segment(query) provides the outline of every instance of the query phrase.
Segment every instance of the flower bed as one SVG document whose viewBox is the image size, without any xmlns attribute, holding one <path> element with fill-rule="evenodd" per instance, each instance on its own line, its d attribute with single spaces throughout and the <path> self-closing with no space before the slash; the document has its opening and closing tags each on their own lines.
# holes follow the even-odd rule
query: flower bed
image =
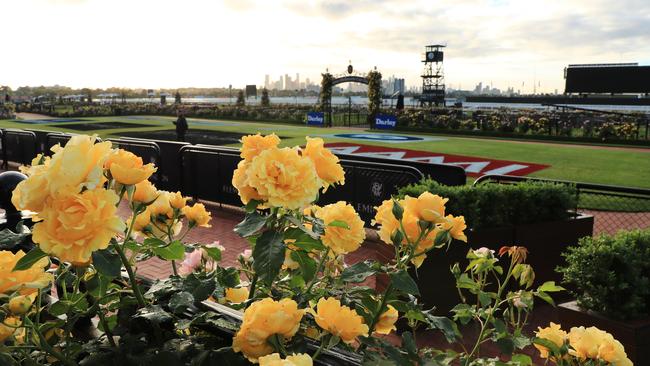
<svg viewBox="0 0 650 366">
<path fill-rule="evenodd" d="M 444 248 L 459 245 L 451 240 L 465 241 L 465 217 L 446 213 L 447 199 L 425 191 L 416 197 L 387 200 L 378 207 L 375 219 L 380 239 L 394 250 L 394 257 L 386 264 L 367 260 L 348 267 L 344 257 L 357 250 L 365 238 L 363 223 L 353 207 L 343 201 L 321 207 L 312 204 L 331 185 L 344 184 L 344 174 L 337 157 L 323 147 L 322 139 L 308 139 L 306 147 L 279 148 L 279 137 L 254 135 L 243 138 L 242 159 L 232 181 L 245 205 L 246 217 L 234 230 L 251 243 L 251 250 L 240 254 L 238 267 L 221 267 L 221 248 L 218 244 L 182 243 L 186 234 L 196 226 L 210 226 L 211 216 L 199 202 L 192 205 L 179 193 L 159 191 L 147 180 L 156 169 L 134 155 L 88 136 L 74 136 L 64 147 L 56 146 L 52 157 L 37 156 L 25 170 L 28 177 L 15 188 L 12 201 L 17 208 L 37 212 L 31 238 L 37 246 L 28 253 L 2 251 L 0 271 L 0 362 L 9 365 L 53 364 L 62 365 L 210 365 L 219 364 L 302 365 L 323 364 L 340 353 L 341 363 L 393 364 L 532 365 L 532 359 L 521 351 L 535 344 L 543 356 L 563 365 L 565 353 L 605 364 L 628 365 L 624 352 L 612 338 L 600 333 L 599 353 L 585 353 L 571 335 L 582 331 L 572 329 L 568 337 L 540 330 L 537 338 L 522 331 L 536 298 L 553 303 L 549 294 L 563 289 L 550 281 L 533 287 L 534 272 L 524 247 L 503 247 L 498 254 L 486 248 L 468 249 L 464 264 L 454 263 L 452 274 L 464 301 L 453 309 L 453 318 L 437 315 L 417 302 L 420 290 L 408 271 L 421 266 L 428 256 L 444 257 Z M 154 256 L 170 261 L 174 272 L 170 278 L 142 286 L 134 269 L 134 262 Z M 417 329 L 439 330 L 449 342 L 459 344 L 460 351 L 418 348 L 415 338 Z M 401 317 L 407 324 L 399 348 L 382 336 L 395 331 L 395 324 Z M 476 339 L 464 340 L 458 325 L 475 322 L 480 329 Z M 372 275 L 387 278 L 387 287 L 380 291 L 360 285 Z M 500 348 L 500 354 L 482 355 L 480 345 L 490 341 Z M 126 222 L 115 214 L 120 201 L 132 210 Z M 95 319 L 98 325 L 91 333 L 78 331 L 86 319 Z M 52 282 L 58 286 L 56 296 L 46 296 Z M 2 240 L 9 243 L 14 234 L 4 231 Z M 227 309 L 204 304 L 226 303 Z"/>
</svg>

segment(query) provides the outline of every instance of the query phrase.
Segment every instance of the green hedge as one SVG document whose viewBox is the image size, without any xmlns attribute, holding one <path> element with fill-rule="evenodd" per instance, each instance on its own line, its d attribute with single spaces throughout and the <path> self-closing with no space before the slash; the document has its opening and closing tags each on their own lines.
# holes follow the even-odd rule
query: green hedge
<svg viewBox="0 0 650 366">
<path fill-rule="evenodd" d="M 446 207 L 448 213 L 455 215 L 463 215 L 469 228 L 474 229 L 496 227 L 502 227 L 529 223 L 555 221 L 567 219 L 571 216 L 570 210 L 574 210 L 576 206 L 576 192 L 575 187 L 557 184 L 534 182 L 526 182 L 515 184 L 481 184 L 477 186 L 448 186 L 442 185 L 430 179 L 426 179 L 417 184 L 404 187 L 399 190 L 400 197 L 406 195 L 418 197 L 425 190 L 449 199 Z"/>
<path fill-rule="evenodd" d="M 575 288 L 574 293 L 579 305 L 586 309 L 598 312 L 609 317 L 620 319 L 632 319 L 644 317 L 650 315 L 650 251 L 650 229 L 645 230 L 623 231 L 614 236 L 602 235 L 594 238 L 590 237 L 582 238 L 577 246 L 569 248 L 564 255 L 568 265 L 557 270 L 563 274 L 565 283 L 569 286 Z"/>
</svg>

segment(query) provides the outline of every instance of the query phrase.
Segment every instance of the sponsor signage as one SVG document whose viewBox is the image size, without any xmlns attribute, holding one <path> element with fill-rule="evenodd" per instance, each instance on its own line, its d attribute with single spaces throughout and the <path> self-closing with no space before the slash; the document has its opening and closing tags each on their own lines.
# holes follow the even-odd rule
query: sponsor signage
<svg viewBox="0 0 650 366">
<path fill-rule="evenodd" d="M 375 128 L 380 129 L 393 129 L 396 127 L 397 121 L 396 117 L 392 115 L 388 115 L 380 114 L 376 116 L 375 121 Z"/>
<path fill-rule="evenodd" d="M 308 112 L 307 115 L 307 125 L 322 126 L 324 125 L 324 113 L 322 112 Z"/>
<path fill-rule="evenodd" d="M 426 137 L 422 137 L 403 135 L 390 134 L 368 133 L 346 133 L 342 134 L 320 135 L 326 137 L 332 137 L 350 139 L 354 140 L 358 140 L 379 141 L 389 143 L 394 143 L 424 141 L 441 141 L 446 139 L 442 138 Z"/>
<path fill-rule="evenodd" d="M 393 159 L 399 161 L 413 161 L 427 163 L 445 164 L 459 166 L 463 168 L 468 176 L 477 177 L 489 174 L 504 174 L 520 176 L 524 176 L 529 174 L 550 167 L 548 165 L 511 161 L 439 153 L 406 149 L 339 142 L 325 144 L 333 153 L 354 155 L 389 159 Z"/>
</svg>

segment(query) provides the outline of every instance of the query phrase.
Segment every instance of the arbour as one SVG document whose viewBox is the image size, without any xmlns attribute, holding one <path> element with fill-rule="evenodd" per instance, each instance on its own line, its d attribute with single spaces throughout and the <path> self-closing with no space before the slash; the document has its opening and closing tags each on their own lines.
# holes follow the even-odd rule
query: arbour
<svg viewBox="0 0 650 366">
<path fill-rule="evenodd" d="M 348 82 L 354 82 L 368 85 L 368 95 L 369 103 L 368 105 L 370 121 L 374 122 L 374 117 L 378 114 L 381 103 L 381 82 L 382 74 L 375 68 L 365 75 L 367 76 L 353 75 L 353 68 L 351 64 L 347 67 L 347 75 L 335 77 L 328 71 L 322 74 L 321 90 L 319 98 L 319 106 L 320 110 L 326 113 L 326 125 L 331 127 L 332 121 L 332 109 L 331 102 L 333 86 Z"/>
</svg>

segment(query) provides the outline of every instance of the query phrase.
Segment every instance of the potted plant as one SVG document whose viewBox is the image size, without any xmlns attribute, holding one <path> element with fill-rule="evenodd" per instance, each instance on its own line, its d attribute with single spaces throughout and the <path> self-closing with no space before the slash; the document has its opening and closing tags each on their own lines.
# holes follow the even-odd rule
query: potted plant
<svg viewBox="0 0 650 366">
<path fill-rule="evenodd" d="M 242 159 L 232 182 L 246 205 L 246 218 L 234 229 L 251 243 L 252 251 L 240 254 L 238 266 L 224 267 L 220 263 L 222 249 L 218 244 L 182 243 L 189 229 L 210 225 L 211 216 L 202 204 L 188 205 L 188 200 L 179 193 L 159 191 L 147 180 L 156 169 L 136 156 L 88 136 L 75 136 L 63 147 L 57 147 L 52 157 L 37 157 L 26 171 L 29 178 L 17 185 L 11 200 L 17 208 L 35 211 L 38 216 L 31 235 L 36 247 L 27 253 L 0 250 L 0 361 L 5 365 L 243 365 L 257 362 L 261 365 L 403 364 L 532 365 L 532 359 L 520 351 L 534 343 L 550 346 L 547 341 L 526 335 L 522 330 L 535 297 L 552 302 L 549 294 L 562 289 L 551 282 L 533 288 L 534 271 L 527 261 L 527 249 L 520 247 L 503 247 L 498 256 L 487 248 L 466 251 L 467 266 L 454 265 L 452 274 L 464 301 L 453 309 L 453 319 L 436 315 L 417 301 L 420 291 L 408 270 L 421 266 L 426 257 L 441 256 L 454 239 L 464 240 L 464 217 L 444 214 L 445 199 L 427 192 L 417 197 L 383 201 L 375 217 L 381 239 L 395 251 L 389 263 L 366 261 L 348 267 L 344 256 L 358 249 L 365 237 L 364 225 L 352 206 L 342 201 L 322 207 L 312 206 L 322 188 L 343 182 L 343 171 L 335 155 L 323 148 L 323 140 L 309 139 L 305 148 L 279 148 L 276 135 L 243 138 Z M 174 274 L 167 279 L 145 282 L 138 278 L 135 261 L 154 256 L 170 261 Z M 460 351 L 418 348 L 415 338 L 416 329 L 439 329 Z M 381 336 L 390 333 L 401 316 L 411 328 L 402 333 L 399 348 Z M 386 276 L 388 285 L 381 292 L 360 285 L 368 276 Z M 464 339 L 459 327 L 470 322 L 478 324 L 480 331 L 477 338 Z M 480 345 L 493 341 L 502 353 L 486 357 Z M 116 212 L 120 204 L 132 214 L 125 222 Z M 78 329 L 81 318 L 94 320 L 83 329 Z M 49 295 L 53 282 L 61 289 Z M 490 286 L 487 278 L 497 280 L 498 286 Z"/>
<path fill-rule="evenodd" d="M 604 234 L 597 237 L 584 237 L 576 247 L 570 247 L 565 254 L 567 264 L 558 270 L 564 277 L 564 283 L 572 288 L 576 300 L 560 304 L 558 308 L 559 319 L 562 324 L 573 326 L 581 326 L 593 324 L 612 333 L 625 347 L 632 361 L 639 365 L 650 365 L 650 263 L 646 260 L 650 254 L 650 230 L 622 231 L 613 236 Z"/>
<path fill-rule="evenodd" d="M 463 214 L 467 223 L 467 243 L 472 247 L 484 246 L 492 250 L 496 250 L 505 245 L 514 245 L 526 247 L 532 254 L 531 263 L 536 271 L 536 284 L 548 281 L 560 282 L 561 276 L 554 271 L 556 267 L 564 263 L 561 254 L 568 246 L 576 244 L 579 238 L 589 235 L 593 232 L 593 216 L 575 215 L 576 196 L 574 187 L 549 183 L 527 182 L 509 185 L 491 184 L 483 184 L 475 186 L 445 186 L 430 179 L 426 179 L 417 184 L 404 187 L 399 190 L 400 196 L 417 196 L 426 190 L 449 199 L 446 208 L 448 213 L 455 215 Z M 466 251 L 460 246 L 453 246 L 448 249 L 445 258 L 434 257 L 418 270 L 418 277 L 425 281 L 429 278 L 440 278 L 438 285 L 446 290 L 443 297 L 436 289 L 424 287 L 422 297 L 427 305 L 436 307 L 442 311 L 450 310 L 459 300 L 454 290 L 455 283 L 447 278 L 448 268 L 448 261 L 455 262 L 463 259 Z"/>
</svg>

